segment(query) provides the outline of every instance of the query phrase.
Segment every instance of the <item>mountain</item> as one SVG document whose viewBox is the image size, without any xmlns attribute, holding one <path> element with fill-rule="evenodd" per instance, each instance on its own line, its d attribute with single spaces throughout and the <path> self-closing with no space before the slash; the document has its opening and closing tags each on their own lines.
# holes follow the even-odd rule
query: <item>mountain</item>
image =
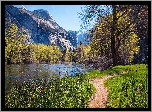
<svg viewBox="0 0 152 112">
<path fill-rule="evenodd" d="M 78 45 L 80 45 L 80 41 L 81 42 L 85 45 L 89 43 L 90 42 L 90 38 L 92 38 L 86 33 L 82 33 L 77 36 L 78 38 Z"/>
<path fill-rule="evenodd" d="M 21 8 L 17 8 L 12 5 L 6 5 L 5 8 L 5 26 L 9 25 L 11 23 L 15 23 L 19 28 L 24 27 L 22 28 L 28 29 L 28 34 L 30 35 L 29 39 L 28 39 L 24 42 L 28 44 L 31 43 L 37 43 L 46 44 L 48 45 L 53 44 L 57 45 L 62 49 L 71 49 L 71 50 L 75 49 L 75 48 L 77 44 L 77 31 L 67 31 L 58 25 L 50 13 L 46 10 L 41 9 L 32 11 L 27 10 L 23 7 Z"/>
</svg>

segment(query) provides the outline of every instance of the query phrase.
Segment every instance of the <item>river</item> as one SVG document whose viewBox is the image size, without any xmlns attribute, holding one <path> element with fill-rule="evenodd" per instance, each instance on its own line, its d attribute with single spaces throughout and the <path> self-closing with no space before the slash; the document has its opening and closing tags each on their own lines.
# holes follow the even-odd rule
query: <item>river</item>
<svg viewBox="0 0 152 112">
<path fill-rule="evenodd" d="M 28 64 L 18 65 L 12 64 L 10 65 L 5 65 L 5 89 L 7 89 L 11 87 L 13 83 L 17 81 L 21 82 L 26 81 L 30 81 L 38 79 L 44 79 L 48 81 L 55 78 L 59 77 L 61 78 L 65 76 L 75 76 L 77 74 L 84 74 L 89 70 L 86 67 L 81 64 Z"/>
</svg>

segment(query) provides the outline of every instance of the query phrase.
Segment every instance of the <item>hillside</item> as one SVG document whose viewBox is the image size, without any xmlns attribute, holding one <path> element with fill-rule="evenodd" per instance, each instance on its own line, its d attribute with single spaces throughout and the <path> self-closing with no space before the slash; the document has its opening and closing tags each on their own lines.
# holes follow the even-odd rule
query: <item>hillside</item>
<svg viewBox="0 0 152 112">
<path fill-rule="evenodd" d="M 46 10 L 41 9 L 32 11 L 27 10 L 24 8 L 17 8 L 11 5 L 6 5 L 5 8 L 5 24 L 6 26 L 12 23 L 15 23 L 19 28 L 24 27 L 22 28 L 28 29 L 28 33 L 30 34 L 30 37 L 27 41 L 26 39 L 26 43 L 37 43 L 46 44 L 48 45 L 53 44 L 57 45 L 62 49 L 73 49 L 76 47 L 77 43 L 77 31 L 67 31 L 58 25 L 50 13 Z"/>
</svg>

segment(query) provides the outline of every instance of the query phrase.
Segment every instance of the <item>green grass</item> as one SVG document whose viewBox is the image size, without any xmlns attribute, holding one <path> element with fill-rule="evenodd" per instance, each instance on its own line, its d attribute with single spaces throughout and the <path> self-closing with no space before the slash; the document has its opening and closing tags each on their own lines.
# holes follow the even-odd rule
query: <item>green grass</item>
<svg viewBox="0 0 152 112">
<path fill-rule="evenodd" d="M 138 70 L 146 70 L 147 69 L 145 64 L 136 64 L 134 65 L 127 65 L 123 66 L 121 65 L 113 67 L 112 70 L 114 70 L 117 74 L 121 74 L 123 72 L 130 72 Z"/>
<path fill-rule="evenodd" d="M 102 78 L 104 76 L 108 75 L 112 75 L 116 74 L 116 71 L 112 69 L 108 69 L 103 71 L 99 70 L 93 70 L 89 72 L 88 72 L 83 76 L 87 79 L 92 79 L 97 77 Z"/>
<path fill-rule="evenodd" d="M 92 80 L 97 77 L 101 78 L 104 76 L 108 75 L 112 75 L 116 74 L 117 76 L 114 77 L 109 79 L 104 82 L 105 86 L 107 86 L 109 93 L 108 101 L 107 106 L 109 108 L 148 108 L 148 70 L 145 64 L 136 64 L 134 65 L 127 65 L 123 66 L 121 65 L 113 67 L 103 71 L 98 70 L 94 70 L 87 73 L 85 75 L 86 78 Z"/>
<path fill-rule="evenodd" d="M 43 81 L 37 82 L 33 82 L 33 84 L 24 83 L 19 86 L 13 86 L 10 91 L 5 94 L 5 107 L 8 108 L 84 108 L 88 107 L 88 101 L 93 93 L 95 93 L 95 89 L 92 84 L 89 83 L 89 80 L 91 80 L 97 77 L 101 78 L 102 77 L 108 75 L 112 75 L 116 74 L 118 75 L 114 77 L 109 79 L 104 82 L 108 89 L 109 93 L 107 105 L 108 108 L 147 108 L 148 106 L 148 70 L 145 64 L 138 64 L 136 65 L 116 66 L 103 71 L 97 70 L 95 70 L 88 72 L 84 75 L 78 75 L 74 77 L 67 77 L 61 78 L 63 79 L 58 78 L 49 82 L 50 83 L 46 83 Z"/>
<path fill-rule="evenodd" d="M 118 73 L 119 73 L 119 75 L 115 77 L 109 79 L 105 81 L 105 85 L 108 87 L 109 95 L 107 106 L 109 108 L 148 108 L 148 70 L 144 64 L 139 64 L 141 65 L 134 65 L 118 66 L 111 68 L 114 70 Z M 124 71 L 126 71 L 125 75 L 120 73 Z"/>
<path fill-rule="evenodd" d="M 46 84 L 44 81 L 41 81 L 37 83 L 35 82 L 32 83 L 34 84 L 24 83 L 20 86 L 15 87 L 15 85 L 5 96 L 5 108 L 86 108 L 88 105 L 88 101 L 93 93 L 95 89 L 92 84 L 90 84 L 87 80 L 80 76 L 75 76 L 77 77 L 65 77 L 61 79 L 59 78 L 53 80 Z"/>
</svg>

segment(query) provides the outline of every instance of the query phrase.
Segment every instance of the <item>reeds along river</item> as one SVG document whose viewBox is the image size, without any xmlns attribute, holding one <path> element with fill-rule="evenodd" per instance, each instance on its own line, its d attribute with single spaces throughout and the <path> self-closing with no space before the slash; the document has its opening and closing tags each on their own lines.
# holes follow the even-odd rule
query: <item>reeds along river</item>
<svg viewBox="0 0 152 112">
<path fill-rule="evenodd" d="M 13 65 L 5 65 L 5 89 L 7 89 L 11 87 L 14 82 L 19 82 L 28 81 L 30 82 L 34 80 L 41 79 L 46 79 L 44 80 L 48 81 L 55 78 L 59 77 L 61 78 L 66 75 L 69 76 L 73 76 L 77 74 L 83 74 L 87 72 L 88 70 L 81 64 L 49 64 L 27 64 L 17 65 L 11 64 Z"/>
</svg>

